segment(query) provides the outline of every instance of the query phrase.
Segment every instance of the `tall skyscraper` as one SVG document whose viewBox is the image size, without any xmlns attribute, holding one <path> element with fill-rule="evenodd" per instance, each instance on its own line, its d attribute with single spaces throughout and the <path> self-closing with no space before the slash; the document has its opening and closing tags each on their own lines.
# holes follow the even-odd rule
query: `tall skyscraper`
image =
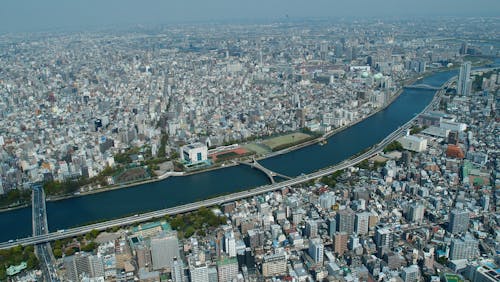
<svg viewBox="0 0 500 282">
<path fill-rule="evenodd" d="M 174 257 L 180 257 L 178 241 L 176 232 L 170 232 L 166 233 L 160 233 L 158 236 L 151 239 L 151 254 L 153 266 L 154 270 L 170 267 Z"/>
<path fill-rule="evenodd" d="M 449 218 L 448 229 L 449 232 L 453 234 L 464 232 L 468 230 L 469 220 L 469 212 L 465 210 L 460 210 L 456 209 L 451 211 Z"/>
<path fill-rule="evenodd" d="M 342 232 L 344 232 L 348 234 L 352 234 L 354 231 L 355 213 L 350 209 L 346 209 L 338 212 L 336 216 L 337 226 L 337 231 Z"/>
<path fill-rule="evenodd" d="M 236 240 L 233 231 L 229 231 L 224 234 L 224 250 L 229 257 L 236 257 Z"/>
<path fill-rule="evenodd" d="M 309 241 L 309 254 L 313 259 L 315 262 L 316 263 L 320 264 L 323 262 L 324 246 L 322 241 L 320 238 L 316 238 Z"/>
<path fill-rule="evenodd" d="M 471 64 L 470 62 L 465 62 L 461 65 L 457 86 L 457 94 L 466 96 L 470 95 L 471 87 L 472 86 L 472 82 L 470 78 Z"/>
<path fill-rule="evenodd" d="M 332 238 L 336 231 L 336 222 L 335 217 L 334 219 L 333 217 L 328 219 L 328 233 L 331 238 Z"/>
</svg>

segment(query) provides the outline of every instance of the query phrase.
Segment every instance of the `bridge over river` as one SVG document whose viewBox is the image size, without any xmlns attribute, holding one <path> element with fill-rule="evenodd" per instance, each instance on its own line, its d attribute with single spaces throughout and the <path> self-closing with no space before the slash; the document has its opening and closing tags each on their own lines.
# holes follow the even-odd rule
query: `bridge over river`
<svg viewBox="0 0 500 282">
<path fill-rule="evenodd" d="M 404 88 L 409 89 L 419 89 L 434 90 L 438 90 L 442 87 L 438 87 L 426 84 L 414 84 L 412 85 L 404 86 Z"/>
<path fill-rule="evenodd" d="M 251 167 L 259 170 L 266 174 L 267 178 L 268 177 L 272 184 L 276 183 L 274 177 L 278 176 L 284 179 L 288 179 L 288 180 L 292 179 L 291 177 L 275 172 L 263 166 L 254 158 L 252 158 L 252 161 L 241 161 L 238 163 L 242 164 L 247 165 Z"/>
</svg>

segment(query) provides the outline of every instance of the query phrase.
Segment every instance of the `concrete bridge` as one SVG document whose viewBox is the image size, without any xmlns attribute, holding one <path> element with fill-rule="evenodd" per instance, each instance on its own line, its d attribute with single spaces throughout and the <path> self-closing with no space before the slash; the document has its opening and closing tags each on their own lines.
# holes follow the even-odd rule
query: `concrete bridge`
<svg viewBox="0 0 500 282">
<path fill-rule="evenodd" d="M 409 89 L 423 89 L 434 90 L 438 90 L 442 88 L 438 87 L 437 87 L 426 84 L 414 84 L 412 85 L 404 86 L 404 88 Z"/>
<path fill-rule="evenodd" d="M 254 158 L 252 158 L 252 161 L 245 161 L 247 162 L 241 161 L 238 163 L 242 164 L 247 165 L 251 167 L 259 170 L 266 174 L 266 175 L 270 180 L 270 181 L 273 185 L 275 182 L 274 176 L 275 177 L 277 176 L 288 180 L 292 179 L 291 177 L 278 173 L 275 172 L 263 166 Z"/>
</svg>

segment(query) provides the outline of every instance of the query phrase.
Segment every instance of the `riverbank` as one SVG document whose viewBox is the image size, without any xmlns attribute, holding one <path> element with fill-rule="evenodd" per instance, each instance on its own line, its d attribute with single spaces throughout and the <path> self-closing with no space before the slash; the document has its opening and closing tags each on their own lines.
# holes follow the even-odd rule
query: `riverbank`
<svg viewBox="0 0 500 282">
<path fill-rule="evenodd" d="M 167 173 L 157 177 L 140 181 L 113 185 L 69 195 L 48 197 L 46 201 L 57 201 L 111 191 L 126 188 L 134 187 L 140 185 L 148 184 L 164 180 L 171 176 L 187 176 L 195 174 L 199 174 L 240 165 L 236 162 L 230 162 L 220 164 L 216 166 L 201 170 L 185 173 Z M 278 151 L 256 157 L 257 160 L 261 160 L 270 158 L 313 145 L 333 136 L 338 133 L 352 127 L 385 109 L 395 101 L 403 92 L 403 86 L 411 84 L 423 77 L 414 77 L 409 80 L 406 80 L 401 88 L 394 93 L 391 98 L 384 106 L 377 109 L 371 113 L 347 125 L 335 129 L 326 133 L 319 137 Z M 25 206 L 14 207 L 1 211 L 5 211 L 23 208 L 30 205 L 23 205 Z M 427 75 L 432 75 L 432 73 L 428 73 Z"/>
</svg>

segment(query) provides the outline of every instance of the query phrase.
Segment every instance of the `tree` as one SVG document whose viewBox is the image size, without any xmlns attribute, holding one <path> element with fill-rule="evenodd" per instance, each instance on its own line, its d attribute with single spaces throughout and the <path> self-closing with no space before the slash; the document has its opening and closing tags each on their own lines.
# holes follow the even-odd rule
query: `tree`
<svg viewBox="0 0 500 282">
<path fill-rule="evenodd" d="M 74 254 L 76 252 L 73 248 L 69 248 L 65 250 L 65 254 L 66 256 L 70 256 Z"/>
<path fill-rule="evenodd" d="M 403 148 L 400 142 L 396 141 L 393 141 L 384 148 L 384 153 L 389 152 L 396 151 L 396 150 L 400 151 L 404 149 Z"/>
<path fill-rule="evenodd" d="M 54 256 L 57 258 L 61 258 L 62 256 L 62 250 L 59 248 L 55 248 L 53 251 Z"/>
</svg>

